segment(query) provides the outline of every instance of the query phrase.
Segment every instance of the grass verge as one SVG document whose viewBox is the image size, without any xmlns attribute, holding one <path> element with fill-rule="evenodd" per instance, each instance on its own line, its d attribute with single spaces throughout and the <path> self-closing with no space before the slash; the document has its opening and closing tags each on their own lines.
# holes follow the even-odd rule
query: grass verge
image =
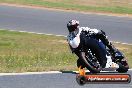
<svg viewBox="0 0 132 88">
<path fill-rule="evenodd" d="M 93 0 L 94 1 L 88 0 L 0 0 L 0 3 L 8 3 L 15 4 L 30 5 L 39 6 L 51 8 L 63 9 L 70 10 L 84 11 L 99 12 L 115 13 L 126 14 L 132 14 L 132 3 L 131 5 L 132 1 L 130 0 L 124 0 L 126 1 L 118 0 Z"/>
<path fill-rule="evenodd" d="M 16 32 L 12 32 L 7 30 L 0 30 L 0 72 L 25 72 L 42 71 L 61 70 L 77 70 L 76 63 L 77 58 L 74 54 L 73 56 L 70 51 L 65 37 L 59 37 L 51 35 L 43 35 L 27 33 Z M 122 51 L 123 51 L 128 58 L 129 63 L 132 68 L 132 46 L 130 45 L 114 44 Z"/>
</svg>

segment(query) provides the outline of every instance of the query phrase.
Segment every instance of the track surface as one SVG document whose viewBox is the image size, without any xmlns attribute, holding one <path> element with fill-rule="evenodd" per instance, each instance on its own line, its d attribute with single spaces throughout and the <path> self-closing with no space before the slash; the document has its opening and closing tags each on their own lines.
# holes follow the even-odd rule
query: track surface
<svg viewBox="0 0 132 88">
<path fill-rule="evenodd" d="M 109 16 L 104 16 L 91 14 L 83 14 L 75 12 L 73 13 L 71 12 L 55 11 L 38 9 L 24 8 L 5 6 L 0 5 L 0 29 L 11 29 L 19 31 L 27 31 L 32 32 L 45 33 L 61 35 L 67 35 L 66 23 L 71 19 L 78 19 L 80 22 L 82 26 L 88 26 L 92 28 L 95 28 L 104 30 L 108 35 L 112 41 L 124 42 L 132 44 L 132 18 L 119 17 Z M 67 73 L 59 74 L 61 73 L 57 74 L 50 74 L 28 75 L 4 76 L 0 76 L 0 88 L 82 88 L 82 86 L 79 86 L 76 82 L 75 77 L 76 75 L 71 73 Z M 84 85 L 83 88 L 128 88 L 132 88 L 132 83 L 128 84 L 92 84 Z M 127 72 L 132 76 L 132 71 Z"/>
<path fill-rule="evenodd" d="M 26 31 L 33 32 L 45 33 L 61 35 L 67 35 L 68 31 L 67 33 L 66 23 L 71 19 L 76 19 L 80 21 L 81 26 L 88 26 L 91 28 L 95 28 L 104 30 L 108 36 L 109 36 L 110 40 L 120 42 L 131 43 L 132 45 L 132 18 L 119 17 L 109 16 L 98 15 L 90 14 L 83 14 L 75 12 L 70 12 L 58 11 L 39 9 L 25 8 L 6 6 L 0 5 L 0 28 L 7 29 Z"/>
<path fill-rule="evenodd" d="M 86 84 L 83 86 L 78 85 L 76 81 L 76 75 L 71 73 L 57 73 L 59 74 L 55 73 L 57 74 L 49 74 L 33 75 L 23 75 L 7 76 L 0 76 L 0 88 L 132 88 L 132 82 L 128 84 Z M 132 71 L 127 72 L 132 76 Z"/>
</svg>

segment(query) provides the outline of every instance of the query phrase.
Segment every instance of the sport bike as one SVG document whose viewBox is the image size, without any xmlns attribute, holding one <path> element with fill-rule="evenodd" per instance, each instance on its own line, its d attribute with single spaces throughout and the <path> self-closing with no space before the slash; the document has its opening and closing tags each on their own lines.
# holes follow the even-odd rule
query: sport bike
<svg viewBox="0 0 132 88">
<path fill-rule="evenodd" d="M 98 73 L 103 70 L 111 70 L 114 68 L 110 69 L 102 68 L 101 64 L 100 64 L 99 60 L 96 56 L 96 54 L 89 48 L 83 48 L 86 47 L 82 45 L 84 44 L 80 45 L 83 47 L 80 49 L 83 49 L 79 51 L 81 51 L 81 57 L 83 58 L 79 58 L 77 61 L 77 66 L 82 68 L 86 68 L 85 67 L 92 73 Z M 113 70 L 119 71 L 117 72 L 121 73 L 124 73 L 128 71 L 129 67 L 127 61 L 127 60 L 119 50 L 116 51 L 116 54 L 113 54 L 100 40 L 100 45 L 106 48 L 107 51 L 111 57 L 113 62 L 118 64 L 119 66 L 119 68 Z M 89 34 L 88 36 L 85 32 L 82 32 L 80 35 L 80 42 L 81 40 L 80 44 L 81 43 L 85 42 L 85 38 L 88 38 Z"/>
</svg>

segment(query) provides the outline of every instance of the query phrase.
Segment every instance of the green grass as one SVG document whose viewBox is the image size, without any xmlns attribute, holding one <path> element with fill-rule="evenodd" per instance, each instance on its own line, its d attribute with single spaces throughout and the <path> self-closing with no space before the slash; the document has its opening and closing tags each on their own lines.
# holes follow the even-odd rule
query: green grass
<svg viewBox="0 0 132 88">
<path fill-rule="evenodd" d="M 132 5 L 128 3 L 132 3 L 132 2 L 128 0 L 130 2 L 118 1 L 117 3 L 117 0 L 103 0 L 101 3 L 100 0 L 95 0 L 94 3 L 89 0 L 88 1 L 86 0 L 78 1 L 80 0 L 0 0 L 0 3 L 10 3 L 17 4 L 30 5 L 39 6 L 51 8 L 63 9 L 70 10 L 84 11 L 99 12 L 117 13 L 124 14 L 132 14 Z"/>
<path fill-rule="evenodd" d="M 26 72 L 31 71 L 29 72 L 36 71 L 43 71 L 58 70 L 62 70 L 67 69 L 72 70 L 76 67 L 75 64 L 76 61 L 75 56 L 73 56 L 70 52 L 66 43 L 66 39 L 64 37 L 60 37 L 43 35 L 32 34 L 26 33 L 14 32 L 10 32 L 6 30 L 0 30 L 0 72 Z"/>
<path fill-rule="evenodd" d="M 65 37 L 59 37 L 51 35 L 43 35 L 27 33 L 16 32 L 5 30 L 0 30 L 0 72 L 25 72 L 42 71 L 61 70 L 77 70 L 76 63 L 77 57 L 71 53 L 69 48 Z M 132 68 L 132 46 L 130 45 L 114 44 L 122 51 L 123 51 L 128 58 L 129 64 Z"/>
</svg>

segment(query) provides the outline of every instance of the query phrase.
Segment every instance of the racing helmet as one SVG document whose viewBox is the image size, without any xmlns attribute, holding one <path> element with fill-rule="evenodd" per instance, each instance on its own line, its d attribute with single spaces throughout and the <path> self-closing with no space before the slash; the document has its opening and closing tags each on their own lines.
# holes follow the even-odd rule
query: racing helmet
<svg viewBox="0 0 132 88">
<path fill-rule="evenodd" d="M 72 32 L 76 30 L 79 25 L 79 21 L 75 20 L 71 20 L 67 23 L 67 27 L 70 33 L 71 32 Z"/>
</svg>

